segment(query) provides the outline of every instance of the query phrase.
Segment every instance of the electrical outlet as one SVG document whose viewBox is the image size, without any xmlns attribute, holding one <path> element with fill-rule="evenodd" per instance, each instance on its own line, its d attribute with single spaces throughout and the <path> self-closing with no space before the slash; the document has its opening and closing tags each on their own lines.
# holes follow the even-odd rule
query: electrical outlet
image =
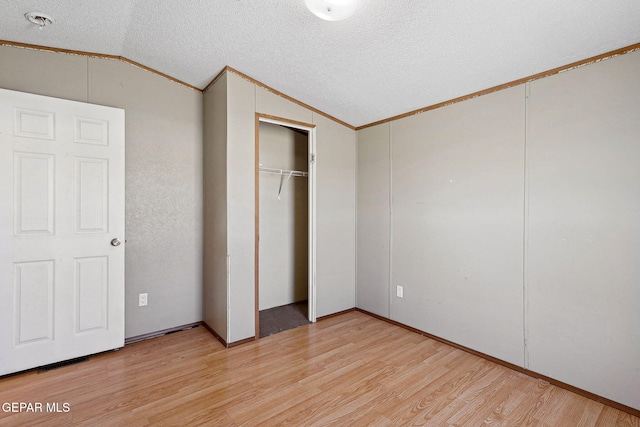
<svg viewBox="0 0 640 427">
<path fill-rule="evenodd" d="M 147 306 L 148 302 L 148 294 L 146 293 L 140 293 L 139 296 L 139 306 Z"/>
<path fill-rule="evenodd" d="M 403 286 L 397 286 L 397 297 L 402 298 L 403 298 Z"/>
</svg>

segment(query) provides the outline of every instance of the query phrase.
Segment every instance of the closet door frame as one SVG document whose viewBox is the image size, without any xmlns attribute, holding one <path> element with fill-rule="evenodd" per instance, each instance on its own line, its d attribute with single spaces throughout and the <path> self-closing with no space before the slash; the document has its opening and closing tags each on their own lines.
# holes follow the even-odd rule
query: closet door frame
<svg viewBox="0 0 640 427">
<path fill-rule="evenodd" d="M 302 130 L 308 132 L 308 318 L 311 323 L 316 323 L 316 172 L 316 125 L 264 114 L 256 113 L 255 126 L 255 269 L 254 273 L 255 281 L 255 340 L 259 339 L 259 246 L 259 213 L 260 189 L 259 184 L 260 122 L 269 123 Z"/>
</svg>

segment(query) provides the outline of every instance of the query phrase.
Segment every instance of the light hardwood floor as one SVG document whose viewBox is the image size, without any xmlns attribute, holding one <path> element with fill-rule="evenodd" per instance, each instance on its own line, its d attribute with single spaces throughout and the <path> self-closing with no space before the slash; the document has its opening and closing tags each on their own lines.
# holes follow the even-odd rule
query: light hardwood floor
<svg viewBox="0 0 640 427">
<path fill-rule="evenodd" d="M 0 403 L 19 402 L 69 404 L 69 413 L 0 413 L 0 425 L 37 425 L 52 426 L 75 425 L 142 426 L 146 425 L 275 426 L 324 426 L 328 425 L 383 426 L 409 425 L 458 426 L 500 425 L 507 426 L 640 426 L 640 419 L 596 402 L 359 312 L 350 312 L 227 350 L 202 327 L 132 344 L 119 351 L 91 357 L 89 361 L 43 373 L 30 372 L 0 379 Z"/>
</svg>

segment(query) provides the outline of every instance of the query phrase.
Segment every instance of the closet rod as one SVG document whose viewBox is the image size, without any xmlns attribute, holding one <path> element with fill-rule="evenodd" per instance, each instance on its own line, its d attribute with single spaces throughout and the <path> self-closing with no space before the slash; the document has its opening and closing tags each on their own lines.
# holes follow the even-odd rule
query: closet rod
<svg viewBox="0 0 640 427">
<path fill-rule="evenodd" d="M 293 176 L 302 177 L 306 177 L 308 176 L 308 172 L 292 170 L 286 170 L 270 168 L 263 167 L 259 167 L 259 171 L 262 172 L 275 174 L 282 175 Z"/>
</svg>

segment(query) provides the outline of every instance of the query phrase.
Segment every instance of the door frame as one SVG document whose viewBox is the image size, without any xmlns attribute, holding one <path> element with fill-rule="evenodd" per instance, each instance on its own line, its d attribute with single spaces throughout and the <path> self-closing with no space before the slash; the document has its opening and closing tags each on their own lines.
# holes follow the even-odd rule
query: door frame
<svg viewBox="0 0 640 427">
<path fill-rule="evenodd" d="M 259 161 L 260 145 L 259 128 L 261 122 L 274 124 L 302 130 L 308 132 L 308 318 L 312 323 L 316 323 L 316 129 L 316 125 L 265 114 L 256 113 L 255 120 L 255 268 L 254 272 L 255 284 L 255 340 L 259 339 L 260 326 L 259 321 L 259 214 L 260 197 L 259 176 Z"/>
</svg>

